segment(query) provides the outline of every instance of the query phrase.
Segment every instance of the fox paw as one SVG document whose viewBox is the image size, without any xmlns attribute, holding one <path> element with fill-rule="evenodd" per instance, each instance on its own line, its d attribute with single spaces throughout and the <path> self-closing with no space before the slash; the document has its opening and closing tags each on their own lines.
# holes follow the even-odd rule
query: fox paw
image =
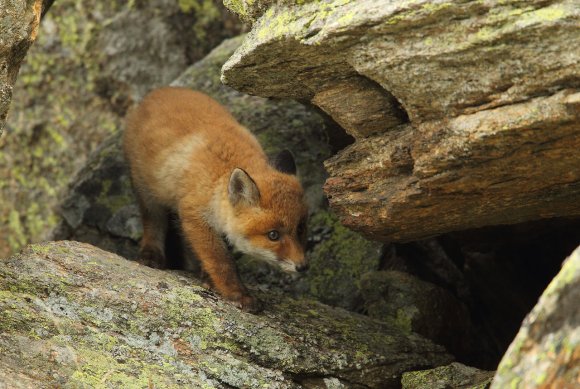
<svg viewBox="0 0 580 389">
<path fill-rule="evenodd" d="M 256 298 L 252 296 L 248 295 L 242 295 L 237 299 L 232 301 L 235 306 L 246 312 L 253 313 L 258 313 L 262 311 L 263 307 L 260 301 Z"/>
<path fill-rule="evenodd" d="M 165 269 L 167 266 L 165 255 L 160 250 L 156 248 L 145 247 L 140 250 L 138 262 L 144 265 L 154 268 L 161 269 Z"/>
</svg>

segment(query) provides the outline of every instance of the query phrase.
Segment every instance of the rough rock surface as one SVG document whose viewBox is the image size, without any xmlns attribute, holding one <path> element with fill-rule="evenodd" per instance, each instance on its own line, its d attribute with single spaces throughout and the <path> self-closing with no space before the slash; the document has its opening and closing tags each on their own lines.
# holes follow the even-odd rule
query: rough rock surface
<svg viewBox="0 0 580 389">
<path fill-rule="evenodd" d="M 0 35 L 2 38 L 0 41 L 0 137 L 2 136 L 5 123 L 13 92 L 12 91 L 15 82 L 22 62 L 30 46 L 37 38 L 41 16 L 44 10 L 51 2 L 47 0 L 23 1 L 8 1 L 2 0 L 0 3 Z"/>
<path fill-rule="evenodd" d="M 565 90 L 548 97 L 540 97 L 521 103 L 461 116 L 440 122 L 398 127 L 383 135 L 373 136 L 357 142 L 326 162 L 330 177 L 324 185 L 332 207 L 341 217 L 341 222 L 375 239 L 401 241 L 410 241 L 446 232 L 490 225 L 513 224 L 536 219 L 580 215 L 580 159 L 580 131 L 578 125 L 580 118 L 580 92 Z"/>
<path fill-rule="evenodd" d="M 553 280 L 543 294 L 538 303 L 524 321 L 522 327 L 500 363 L 491 388 L 498 389 L 507 387 L 538 388 L 572 388 L 580 386 L 580 246 L 572 254 L 564 263 L 560 272 Z"/>
<path fill-rule="evenodd" d="M 450 363 L 450 358 L 441 348 L 414 334 L 404 334 L 395 328 L 362 316 L 306 300 L 294 300 L 275 294 L 261 294 L 267 309 L 259 316 L 244 313 L 218 298 L 184 273 L 155 270 L 124 259 L 86 244 L 63 241 L 30 246 L 21 253 L 0 263 L 0 304 L 3 314 L 0 318 L 0 381 L 10 387 L 173 387 L 236 388 L 259 387 L 282 388 L 318 387 L 389 388 L 400 387 L 401 374 L 406 371 Z"/>
<path fill-rule="evenodd" d="M 510 224 L 557 216 L 580 215 L 580 194 L 579 155 L 580 135 L 577 124 L 580 114 L 580 52 L 569 48 L 580 46 L 577 30 L 580 12 L 574 0 L 539 1 L 498 0 L 456 2 L 442 1 L 341 0 L 305 2 L 229 0 L 225 5 L 254 25 L 245 42 L 223 67 L 223 81 L 239 90 L 262 96 L 304 99 L 318 105 L 358 141 L 326 163 L 330 176 L 325 187 L 331 206 L 344 224 L 375 239 L 407 241 L 452 231 L 498 224 Z"/>
<path fill-rule="evenodd" d="M 454 362 L 450 365 L 438 367 L 434 369 L 404 373 L 402 380 L 402 389 L 447 389 L 451 388 L 456 389 L 485 389 L 489 388 L 494 372 L 488 371 L 483 371 Z"/>
<path fill-rule="evenodd" d="M 225 38 L 238 35 L 241 26 L 219 2 L 199 0 L 107 1 L 85 0 L 58 0 L 41 21 L 37 40 L 26 56 L 14 89 L 13 100 L 4 135 L 0 140 L 0 204 L 7 204 L 0 211 L 0 256 L 6 256 L 26 243 L 44 239 L 57 222 L 54 207 L 71 177 L 84 163 L 88 155 L 107 137 L 116 131 L 127 108 L 151 88 L 171 82 L 189 66 L 202 57 Z M 4 37 L 4 30 L 0 28 L 0 36 Z M 1 4 L 0 15 L 5 9 Z"/>
<path fill-rule="evenodd" d="M 365 308 L 369 316 L 394 325 L 404 331 L 415 332 L 422 335 L 438 344 L 444 345 L 454 356 L 463 357 L 474 349 L 474 339 L 473 327 L 467 307 L 448 291 L 442 287 L 423 281 L 412 275 L 397 271 L 377 271 L 366 273 L 360 280 L 361 290 Z"/>
</svg>

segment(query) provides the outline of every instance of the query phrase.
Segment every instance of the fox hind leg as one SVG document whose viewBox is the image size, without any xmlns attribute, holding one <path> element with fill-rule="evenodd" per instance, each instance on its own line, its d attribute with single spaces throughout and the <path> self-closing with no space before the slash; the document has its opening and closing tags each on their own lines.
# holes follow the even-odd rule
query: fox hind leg
<svg viewBox="0 0 580 389">
<path fill-rule="evenodd" d="M 143 234 L 140 245 L 139 258 L 139 262 L 145 265 L 156 268 L 163 269 L 167 268 L 167 259 L 165 253 L 165 243 L 168 227 L 168 222 L 169 214 L 166 208 L 144 195 L 135 190 L 139 205 L 143 226 Z"/>
</svg>

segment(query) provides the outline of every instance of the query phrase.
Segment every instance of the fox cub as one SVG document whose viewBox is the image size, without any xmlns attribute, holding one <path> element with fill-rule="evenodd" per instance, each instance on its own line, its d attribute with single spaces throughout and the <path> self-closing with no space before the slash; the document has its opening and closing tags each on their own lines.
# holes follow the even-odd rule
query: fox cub
<svg viewBox="0 0 580 389">
<path fill-rule="evenodd" d="M 294 159 L 288 151 L 283 151 L 270 163 L 255 137 L 235 120 L 225 108 L 207 95 L 184 88 L 165 87 L 151 92 L 128 116 L 123 142 L 124 153 L 129 164 L 132 180 L 142 216 L 143 234 L 140 246 L 140 261 L 148 266 L 163 268 L 167 265 L 164 244 L 168 226 L 168 212 L 172 211 L 178 214 L 184 236 L 200 261 L 214 288 L 223 296 L 244 310 L 255 311 L 259 309 L 258 301 L 250 295 L 239 279 L 235 265 L 227 249 L 224 238 L 240 251 L 280 265 L 285 271 L 304 271 L 307 267 L 305 253 L 307 208 L 302 187 L 297 178 Z"/>
</svg>

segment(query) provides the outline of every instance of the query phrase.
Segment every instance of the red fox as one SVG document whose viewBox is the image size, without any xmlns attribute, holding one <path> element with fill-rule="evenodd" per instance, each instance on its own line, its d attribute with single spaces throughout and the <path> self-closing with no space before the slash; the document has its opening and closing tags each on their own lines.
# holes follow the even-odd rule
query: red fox
<svg viewBox="0 0 580 389">
<path fill-rule="evenodd" d="M 296 176 L 296 167 L 291 152 L 283 151 L 270 163 L 255 137 L 234 119 L 226 109 L 207 95 L 184 88 L 164 87 L 149 93 L 137 107 L 128 115 L 123 142 L 124 153 L 129 165 L 134 189 L 142 215 L 143 235 L 140 245 L 140 261 L 148 266 L 163 268 L 167 265 L 164 246 L 169 210 L 178 214 L 184 236 L 200 261 L 214 288 L 225 298 L 247 311 L 259 310 L 259 302 L 250 295 L 238 277 L 237 270 L 224 242 L 223 237 L 240 251 L 280 265 L 285 271 L 304 271 L 307 267 L 305 251 L 307 209 L 303 189 Z"/>
</svg>

